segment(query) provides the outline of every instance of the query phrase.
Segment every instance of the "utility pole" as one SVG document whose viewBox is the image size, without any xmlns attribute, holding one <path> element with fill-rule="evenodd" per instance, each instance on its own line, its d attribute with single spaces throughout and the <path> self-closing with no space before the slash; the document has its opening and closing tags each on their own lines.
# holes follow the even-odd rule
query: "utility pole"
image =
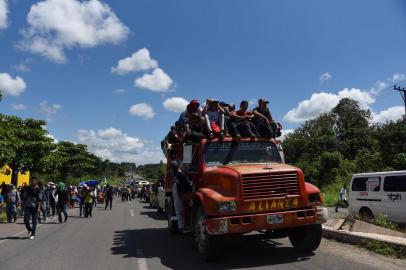
<svg viewBox="0 0 406 270">
<path fill-rule="evenodd" d="M 404 102 L 405 110 L 405 114 L 404 118 L 406 118 L 406 88 L 404 87 L 402 87 L 394 85 L 394 90 L 398 91 L 400 94 Z"/>
</svg>

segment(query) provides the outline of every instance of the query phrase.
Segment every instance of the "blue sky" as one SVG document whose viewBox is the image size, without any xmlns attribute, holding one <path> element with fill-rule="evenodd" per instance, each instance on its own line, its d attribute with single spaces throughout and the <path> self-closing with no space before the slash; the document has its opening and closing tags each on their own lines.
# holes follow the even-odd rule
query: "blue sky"
<svg viewBox="0 0 406 270">
<path fill-rule="evenodd" d="M 185 100 L 197 98 L 203 102 L 208 96 L 235 103 L 245 99 L 253 102 L 260 97 L 268 98 L 274 118 L 282 122 L 286 130 L 294 129 L 304 121 L 332 108 L 342 96 L 355 98 L 372 111 L 376 122 L 398 119 L 404 112 L 400 95 L 389 89 L 392 84 L 405 81 L 406 5 L 405 1 L 267 1 L 173 1 L 135 0 L 105 1 L 50 0 L 44 1 L 0 0 L 0 86 L 6 94 L 0 105 L 0 113 L 47 119 L 49 132 L 58 140 L 67 140 L 88 144 L 90 150 L 101 156 L 117 161 L 127 160 L 141 163 L 157 161 L 162 158 L 158 144 L 181 110 Z M 120 65 L 119 61 L 128 58 Z"/>
</svg>

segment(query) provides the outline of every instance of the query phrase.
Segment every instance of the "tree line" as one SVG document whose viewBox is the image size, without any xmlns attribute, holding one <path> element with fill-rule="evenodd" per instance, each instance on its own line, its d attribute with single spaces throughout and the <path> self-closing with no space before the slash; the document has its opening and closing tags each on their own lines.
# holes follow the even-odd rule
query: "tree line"
<svg viewBox="0 0 406 270">
<path fill-rule="evenodd" d="M 372 113 L 367 109 L 361 108 L 358 102 L 348 98 L 344 98 L 332 110 L 304 123 L 292 133 L 288 134 L 283 144 L 286 162 L 300 167 L 304 172 L 307 181 L 314 183 L 322 188 L 329 185 L 347 185 L 353 173 L 399 170 L 406 170 L 406 118 L 381 124 L 372 123 Z"/>
<path fill-rule="evenodd" d="M 136 167 L 135 163 L 128 162 L 118 163 L 99 157 L 88 151 L 87 146 L 67 141 L 62 141 L 56 142 L 50 137 L 46 128 L 46 122 L 42 120 L 38 120 L 30 118 L 24 119 L 16 116 L 0 114 L 0 168 L 7 164 L 12 169 L 8 173 L 12 174 L 12 183 L 17 183 L 18 172 L 30 172 L 31 176 L 47 181 L 61 181 L 71 184 L 76 184 L 82 179 L 99 179 L 119 177 L 124 177 L 127 172 L 135 172 Z"/>
</svg>

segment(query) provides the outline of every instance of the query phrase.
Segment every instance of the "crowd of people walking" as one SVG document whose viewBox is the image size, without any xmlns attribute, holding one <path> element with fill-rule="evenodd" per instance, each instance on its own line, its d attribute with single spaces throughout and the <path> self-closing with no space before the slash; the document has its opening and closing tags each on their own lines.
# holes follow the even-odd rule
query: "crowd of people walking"
<svg viewBox="0 0 406 270">
<path fill-rule="evenodd" d="M 67 186 L 62 181 L 57 184 L 52 182 L 46 183 L 32 179 L 30 185 L 24 185 L 18 189 L 13 185 L 8 185 L 3 182 L 0 186 L 0 215 L 5 209 L 6 215 L 6 219 L 8 223 L 16 223 L 19 216 L 22 216 L 25 226 L 27 230 L 29 239 L 34 239 L 36 234 L 36 228 L 38 223 L 45 223 L 49 218 L 53 218 L 57 215 L 59 223 L 65 223 L 68 219 L 68 208 L 79 207 L 79 216 L 89 218 L 93 216 L 93 207 L 97 206 L 98 201 L 105 204 L 105 210 L 112 209 L 114 194 L 118 194 L 118 190 L 108 184 L 104 187 L 97 186 L 91 187 L 85 184 L 77 186 Z"/>
</svg>

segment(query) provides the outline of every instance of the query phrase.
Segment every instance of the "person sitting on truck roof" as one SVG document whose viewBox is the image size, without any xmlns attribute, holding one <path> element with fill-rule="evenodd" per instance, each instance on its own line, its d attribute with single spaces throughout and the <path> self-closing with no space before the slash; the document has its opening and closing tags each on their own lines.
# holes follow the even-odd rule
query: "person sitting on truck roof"
<svg viewBox="0 0 406 270">
<path fill-rule="evenodd" d="M 235 123 L 233 113 L 235 110 L 235 105 L 226 103 L 227 102 L 220 102 L 220 104 L 219 104 L 223 109 L 224 113 L 225 129 L 225 136 L 229 136 L 230 135 L 235 138 L 240 138 L 241 136 L 237 129 L 236 125 L 236 121 Z"/>
<path fill-rule="evenodd" d="M 197 142 L 204 138 L 203 129 L 203 125 L 204 121 L 198 100 L 194 99 L 187 105 L 186 111 L 180 115 L 179 122 L 183 124 L 186 131 L 186 136 L 185 141 L 189 140 L 193 142 Z"/>
<path fill-rule="evenodd" d="M 248 110 L 248 101 L 244 100 L 240 102 L 240 110 L 237 111 L 232 113 L 233 117 L 237 124 L 236 126 L 242 137 L 247 138 L 249 137 L 254 138 L 256 137 L 255 130 L 254 132 L 255 129 L 251 121 L 254 117 L 254 116 L 253 112 Z"/>
<path fill-rule="evenodd" d="M 269 101 L 261 97 L 258 101 L 258 107 L 254 108 L 253 112 L 255 116 L 254 121 L 255 126 L 257 131 L 261 137 L 265 137 L 268 138 L 270 137 L 275 138 L 277 126 L 275 120 L 274 122 L 270 111 L 268 107 Z"/>
<path fill-rule="evenodd" d="M 213 139 L 215 135 L 219 136 L 221 138 L 225 137 L 224 136 L 224 112 L 223 108 L 219 105 L 219 101 L 214 99 L 207 99 L 206 104 L 203 110 L 203 114 L 205 119 L 206 128 L 208 132 L 209 139 Z"/>
</svg>

